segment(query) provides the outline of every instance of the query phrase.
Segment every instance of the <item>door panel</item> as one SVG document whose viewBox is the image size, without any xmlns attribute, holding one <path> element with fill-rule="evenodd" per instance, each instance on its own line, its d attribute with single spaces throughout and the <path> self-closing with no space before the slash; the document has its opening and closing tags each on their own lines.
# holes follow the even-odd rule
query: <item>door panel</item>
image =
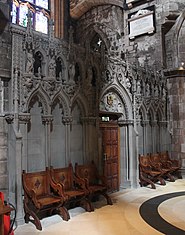
<svg viewBox="0 0 185 235">
<path fill-rule="evenodd" d="M 102 152 L 103 150 L 102 156 L 104 156 L 104 176 L 105 176 L 107 180 L 108 186 L 110 192 L 117 191 L 119 190 L 119 137 L 118 139 L 119 133 L 119 129 L 117 124 L 104 123 L 101 125 L 102 141 Z"/>
</svg>

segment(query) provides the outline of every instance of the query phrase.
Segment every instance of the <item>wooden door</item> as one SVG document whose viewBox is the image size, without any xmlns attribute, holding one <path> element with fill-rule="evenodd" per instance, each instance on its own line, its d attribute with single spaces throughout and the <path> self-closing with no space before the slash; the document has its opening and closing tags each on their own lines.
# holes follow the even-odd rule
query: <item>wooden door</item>
<svg viewBox="0 0 185 235">
<path fill-rule="evenodd" d="M 106 123 L 102 123 L 101 127 L 102 137 L 102 144 L 103 166 L 104 176 L 106 177 L 108 185 L 109 192 L 119 191 L 119 129 L 117 124 Z"/>
</svg>

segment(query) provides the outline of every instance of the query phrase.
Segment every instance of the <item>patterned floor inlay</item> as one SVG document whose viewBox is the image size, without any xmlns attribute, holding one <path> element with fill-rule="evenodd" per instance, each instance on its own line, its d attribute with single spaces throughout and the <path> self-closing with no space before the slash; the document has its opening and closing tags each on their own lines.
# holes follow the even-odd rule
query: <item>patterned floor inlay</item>
<svg viewBox="0 0 185 235">
<path fill-rule="evenodd" d="M 170 199 L 176 197 L 183 196 L 185 195 L 185 191 L 183 191 L 181 192 L 169 193 L 164 195 L 158 196 L 155 197 L 146 201 L 140 206 L 139 211 L 142 218 L 151 226 L 162 233 L 168 235 L 185 235 L 185 231 L 169 223 L 162 218 L 159 213 L 158 210 L 159 205 L 163 202 Z"/>
</svg>

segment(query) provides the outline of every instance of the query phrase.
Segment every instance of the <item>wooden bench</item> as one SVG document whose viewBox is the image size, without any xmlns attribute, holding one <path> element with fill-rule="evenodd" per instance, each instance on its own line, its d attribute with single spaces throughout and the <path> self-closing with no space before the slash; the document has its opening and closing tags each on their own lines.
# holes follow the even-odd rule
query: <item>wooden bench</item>
<svg viewBox="0 0 185 235">
<path fill-rule="evenodd" d="M 24 192 L 24 208 L 25 216 L 24 218 L 26 223 L 31 222 L 35 225 L 38 230 L 42 230 L 41 222 L 40 221 L 43 217 L 50 216 L 57 213 L 58 214 L 64 219 L 66 220 L 68 215 L 63 205 L 64 203 L 64 198 L 60 196 L 56 196 L 53 192 L 57 193 L 58 195 L 62 195 L 62 188 L 60 184 L 55 184 L 51 179 L 48 168 L 44 171 L 29 173 L 24 172 L 23 170 L 22 176 L 22 180 Z"/>
<path fill-rule="evenodd" d="M 110 197 L 108 196 L 107 191 L 108 188 L 106 182 L 105 177 L 99 175 L 97 168 L 94 162 L 92 161 L 90 164 L 78 165 L 78 163 L 75 164 L 75 173 L 78 178 L 81 178 L 85 180 L 86 184 L 86 188 L 87 188 L 89 192 L 89 196 L 88 196 L 91 201 L 96 196 L 102 195 L 104 196 L 106 200 L 108 205 L 112 205 L 112 201 Z"/>
<path fill-rule="evenodd" d="M 63 190 L 61 191 L 63 192 L 62 196 L 65 198 L 64 205 L 67 210 L 74 207 L 79 206 L 84 208 L 88 212 L 92 211 L 92 206 L 90 202 L 87 197 L 89 193 L 85 185 L 85 181 L 82 179 L 77 178 L 74 174 L 72 164 L 69 164 L 69 166 L 64 168 L 56 168 L 50 167 L 50 171 L 51 177 L 54 183 L 57 184 L 57 183 L 61 185 Z M 70 217 L 69 212 L 68 214 L 68 220 Z"/>
<path fill-rule="evenodd" d="M 150 154 L 150 158 L 151 164 L 156 170 L 161 172 L 161 176 L 162 174 L 164 179 L 168 179 L 172 182 L 176 181 L 175 180 L 174 176 L 172 174 L 173 171 L 172 170 L 167 164 L 163 164 L 165 163 L 160 161 L 160 157 L 159 153 L 152 153 L 154 154 Z"/>
<path fill-rule="evenodd" d="M 165 152 L 161 152 L 159 153 L 160 157 L 160 160 L 162 164 L 167 166 L 167 167 L 171 169 L 171 173 L 176 176 L 180 179 L 182 179 L 181 170 L 180 172 L 181 167 L 181 164 L 179 160 L 174 160 L 170 159 L 168 151 L 163 151 Z"/>
<path fill-rule="evenodd" d="M 162 175 L 161 171 L 156 170 L 151 164 L 150 160 L 150 156 L 149 154 L 145 155 L 140 155 L 139 153 L 139 178 L 141 187 L 150 184 L 151 186 L 151 188 L 156 189 L 155 183 L 159 181 L 160 181 L 161 185 L 165 185 L 166 184 L 163 178 L 162 177 L 163 173 Z"/>
</svg>

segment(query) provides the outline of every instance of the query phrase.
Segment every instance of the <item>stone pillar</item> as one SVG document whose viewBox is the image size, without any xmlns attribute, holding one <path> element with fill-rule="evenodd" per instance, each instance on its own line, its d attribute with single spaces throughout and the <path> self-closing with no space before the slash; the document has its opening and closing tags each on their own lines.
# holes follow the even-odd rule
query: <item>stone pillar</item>
<svg viewBox="0 0 185 235">
<path fill-rule="evenodd" d="M 50 152 L 51 153 L 50 149 L 51 143 L 50 138 L 50 134 L 51 124 L 53 120 L 53 116 L 51 115 L 43 115 L 42 118 L 42 122 L 45 126 L 45 164 L 46 166 L 50 166 L 51 164 L 51 156 Z"/>
<path fill-rule="evenodd" d="M 62 122 L 64 123 L 66 131 L 65 136 L 65 142 L 66 148 L 65 146 L 66 151 L 65 160 L 65 165 L 66 165 L 70 164 L 68 163 L 71 162 L 70 149 L 70 126 L 72 123 L 72 117 L 68 116 L 62 118 Z"/>
<path fill-rule="evenodd" d="M 169 138 L 168 127 L 167 129 L 168 125 L 168 122 L 166 121 L 159 121 L 159 133 L 160 137 L 159 144 L 159 151 L 170 151 L 171 153 L 171 145 L 169 144 L 171 141 L 171 139 Z"/>
<path fill-rule="evenodd" d="M 121 128 L 120 129 L 120 139 L 125 141 L 120 143 L 120 168 L 121 175 L 120 188 L 136 187 L 137 186 L 138 172 L 137 154 L 138 151 L 136 147 L 136 134 L 134 130 L 133 121 L 131 120 L 127 120 L 125 121 L 119 121 L 118 123 Z"/>
<path fill-rule="evenodd" d="M 97 159 L 97 156 L 101 157 L 99 156 L 102 154 L 98 154 L 98 144 L 95 140 L 99 138 L 97 137 L 96 122 L 96 117 L 82 117 L 81 120 L 83 124 L 83 137 L 84 155 L 84 159 L 83 157 L 84 162 L 89 162 L 93 160 L 94 160 L 99 167 L 101 164 L 101 160 L 103 159 Z M 94 141 L 92 142 L 93 139 Z"/>
<path fill-rule="evenodd" d="M 155 120 L 154 119 L 151 123 L 151 128 L 152 134 L 151 132 L 152 142 L 152 153 L 156 153 L 157 151 L 157 135 L 156 137 L 157 133 L 157 129 L 156 131 L 157 127 L 157 121 Z"/>
<path fill-rule="evenodd" d="M 176 159 L 180 159 L 182 162 L 182 168 L 184 168 L 185 170 L 185 70 L 183 69 L 177 69 L 175 70 L 169 70 L 164 73 L 167 78 L 167 82 L 169 99 L 169 126 L 172 138 L 171 149 L 171 154 L 172 158 Z"/>
<path fill-rule="evenodd" d="M 149 153 L 148 139 L 149 137 L 148 133 L 149 121 L 147 120 L 143 120 L 142 123 L 143 128 L 144 130 L 143 131 L 144 135 L 143 139 L 144 138 L 143 142 L 144 142 L 143 146 L 144 144 L 144 149 L 143 154 L 145 154 Z"/>
<path fill-rule="evenodd" d="M 22 133 L 23 138 L 24 136 L 23 141 L 22 158 L 22 171 L 23 169 L 27 171 L 28 169 L 28 163 L 27 165 L 28 159 L 28 132 L 29 132 L 31 116 L 30 113 L 21 113 L 23 114 L 19 114 L 19 124 L 20 128 L 19 128 L 21 133 Z"/>
</svg>

